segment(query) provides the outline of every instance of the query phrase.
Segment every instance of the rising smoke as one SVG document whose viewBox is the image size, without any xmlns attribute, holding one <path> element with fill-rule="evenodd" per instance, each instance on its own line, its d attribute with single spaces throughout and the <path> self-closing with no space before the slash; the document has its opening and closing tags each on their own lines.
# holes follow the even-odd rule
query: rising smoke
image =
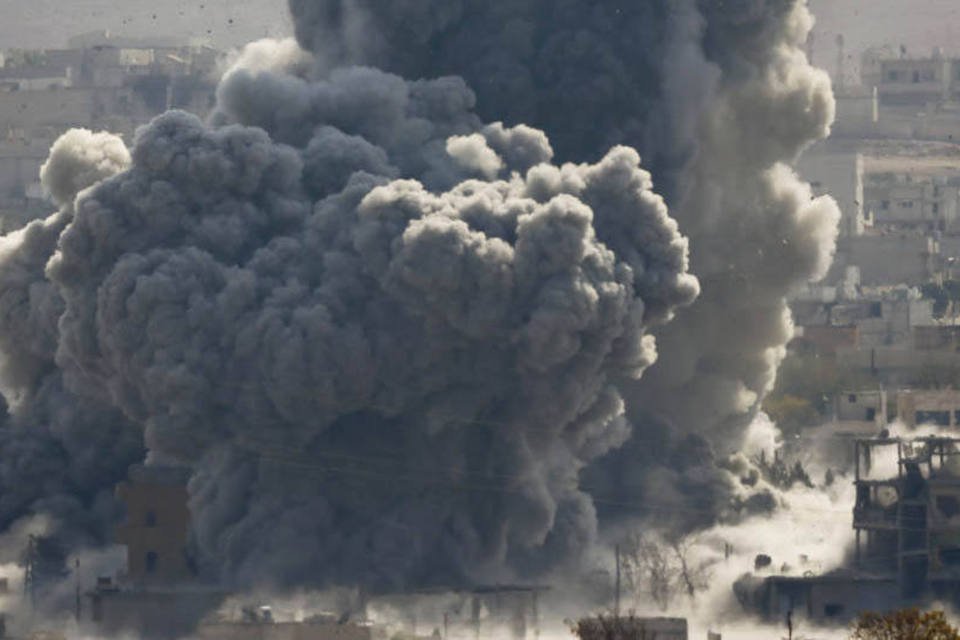
<svg viewBox="0 0 960 640">
<path fill-rule="evenodd" d="M 190 464 L 195 550 L 204 569 L 221 580 L 305 585 L 360 584 L 375 588 L 529 578 L 575 560 L 596 540 L 598 523 L 646 514 L 669 501 L 685 523 L 711 521 L 730 503 L 732 480 L 715 459 L 735 450 L 791 336 L 785 294 L 826 270 L 838 216 L 829 200 L 816 200 L 784 163 L 828 130 L 833 105 L 827 77 L 809 67 L 800 48 L 812 23 L 802 0 L 715 2 L 454 1 L 290 0 L 298 42 L 259 42 L 247 48 L 224 77 L 210 124 L 183 113 L 167 113 L 139 132 L 129 155 L 114 137 L 73 132 L 55 146 L 43 178 L 61 211 L 2 240 L 0 379 L 13 416 L 2 451 L 4 483 L 20 481 L 19 449 L 29 446 L 51 477 L 0 512 L 9 521 L 47 501 L 95 502 L 146 445 L 150 462 Z"/>
<path fill-rule="evenodd" d="M 702 299 L 657 334 L 663 356 L 642 381 L 624 385 L 635 440 L 593 468 L 587 478 L 598 494 L 612 498 L 611 518 L 624 512 L 623 504 L 640 504 L 648 512 L 652 501 L 671 506 L 686 500 L 694 520 L 712 520 L 728 492 L 723 475 L 711 474 L 713 450 L 724 456 L 736 450 L 761 398 L 770 388 L 792 329 L 784 297 L 792 288 L 823 276 L 832 256 L 839 213 L 829 199 L 816 199 L 787 166 L 807 144 L 828 134 L 834 108 L 828 77 L 809 65 L 802 50 L 813 21 L 803 0 L 600 2 L 529 0 L 493 3 L 476 0 L 379 3 L 374 0 L 289 0 L 299 43 L 330 65 L 369 64 L 413 78 L 459 75 L 477 92 L 477 111 L 482 118 L 534 125 L 547 132 L 561 159 L 598 158 L 610 144 L 629 144 L 640 151 L 692 245 L 691 268 L 703 285 Z M 657 463 L 666 448 L 677 461 L 665 466 Z"/>
<path fill-rule="evenodd" d="M 17 519 L 30 514 L 44 514 L 52 518 L 45 531 L 59 531 L 60 536 L 75 543 L 107 541 L 115 510 L 111 485 L 124 478 L 128 466 L 144 457 L 140 431 L 111 405 L 79 398 L 67 388 L 55 360 L 59 337 L 57 322 L 65 307 L 55 285 L 45 278 L 45 265 L 54 252 L 60 235 L 73 218 L 73 201 L 79 192 L 127 168 L 131 160 L 121 139 L 114 136 L 77 130 L 65 134 L 53 147 L 40 175 L 43 185 L 62 209 L 47 219 L 35 221 L 0 239 L 0 384 L 9 408 L 0 435 L 0 528 L 6 531 Z"/>
</svg>

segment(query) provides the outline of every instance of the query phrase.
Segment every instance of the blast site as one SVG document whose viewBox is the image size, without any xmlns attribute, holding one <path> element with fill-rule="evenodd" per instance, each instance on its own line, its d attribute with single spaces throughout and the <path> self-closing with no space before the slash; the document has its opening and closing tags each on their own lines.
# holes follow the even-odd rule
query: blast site
<svg viewBox="0 0 960 640">
<path fill-rule="evenodd" d="M 960 594 L 960 138 L 960 9 L 943 0 L 616 0 L 265 0 L 152 3 L 145 0 L 9 0 L 8 24 L 0 27 L 0 462 L 0 637 L 36 640 L 509 640 L 872 639 L 870 617 L 922 615 L 953 626 Z"/>
</svg>

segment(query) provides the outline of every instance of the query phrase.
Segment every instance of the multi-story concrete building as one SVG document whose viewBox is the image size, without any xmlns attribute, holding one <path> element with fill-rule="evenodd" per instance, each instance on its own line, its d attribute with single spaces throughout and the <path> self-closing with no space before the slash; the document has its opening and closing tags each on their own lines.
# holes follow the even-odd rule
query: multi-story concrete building
<svg viewBox="0 0 960 640">
<path fill-rule="evenodd" d="M 804 152 L 797 165 L 797 170 L 810 184 L 816 196 L 829 195 L 837 202 L 841 212 L 840 237 L 851 237 L 863 234 L 865 225 L 864 210 L 864 168 L 863 157 L 856 145 L 842 141 L 827 140 L 818 144 Z"/>
<path fill-rule="evenodd" d="M 125 39 L 99 32 L 79 37 L 66 49 L 5 52 L 0 58 L 0 219 L 6 229 L 27 213 L 27 217 L 49 206 L 37 200 L 43 197 L 38 178 L 39 169 L 52 142 L 67 129 L 78 127 L 110 131 L 131 139 L 136 128 L 165 110 L 179 108 L 205 116 L 213 106 L 217 71 L 221 55 L 202 43 L 177 41 L 163 38 Z"/>
<path fill-rule="evenodd" d="M 876 229 L 890 232 L 905 231 L 954 233 L 958 231 L 960 203 L 960 158 L 933 158 L 885 156 L 867 158 L 865 162 L 865 175 L 863 193 L 866 208 Z"/>
<path fill-rule="evenodd" d="M 935 48 L 928 56 L 907 56 L 902 52 L 893 55 L 888 51 L 878 50 L 865 54 L 861 67 L 861 80 L 866 87 L 877 87 L 880 103 L 884 105 L 925 105 L 957 101 L 960 97 L 960 59 L 945 56 L 939 48 Z"/>
<path fill-rule="evenodd" d="M 743 604 L 772 620 L 782 619 L 789 611 L 812 620 L 840 622 L 850 621 L 863 611 L 887 611 L 913 605 L 922 606 L 935 602 L 960 604 L 960 438 L 928 437 L 909 439 L 875 437 L 855 441 L 855 470 L 856 501 L 853 510 L 853 525 L 856 535 L 853 565 L 822 575 L 799 575 L 747 576 L 738 581 L 735 591 Z"/>
<path fill-rule="evenodd" d="M 855 329 L 856 349 L 884 346 L 912 346 L 915 327 L 934 325 L 933 301 L 922 297 L 917 289 L 901 286 L 876 289 L 865 288 L 855 297 L 816 302 L 801 299 L 791 303 L 797 325 L 803 328 L 803 336 L 819 327 L 848 328 Z"/>
</svg>

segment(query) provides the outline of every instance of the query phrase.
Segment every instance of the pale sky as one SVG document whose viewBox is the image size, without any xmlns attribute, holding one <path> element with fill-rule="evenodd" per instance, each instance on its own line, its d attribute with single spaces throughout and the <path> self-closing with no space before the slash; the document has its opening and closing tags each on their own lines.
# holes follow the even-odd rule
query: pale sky
<svg viewBox="0 0 960 640">
<path fill-rule="evenodd" d="M 218 46 L 233 46 L 264 36 L 288 35 L 291 29 L 286 14 L 286 0 L 0 0 L 0 49 L 14 47 L 63 47 L 67 38 L 82 32 L 105 28 L 122 35 L 140 35 L 145 34 L 210 36 Z M 836 35 L 841 32 L 845 37 L 848 52 L 855 56 L 869 45 L 889 44 L 898 49 L 902 42 L 913 53 L 927 52 L 935 45 L 960 53 L 960 0 L 809 0 L 818 20 L 815 62 L 832 70 L 836 65 Z"/>
<path fill-rule="evenodd" d="M 947 52 L 960 53 L 960 0 L 810 0 L 809 3 L 817 18 L 814 60 L 817 64 L 833 72 L 837 66 L 837 34 L 844 35 L 846 52 L 851 55 L 849 72 L 858 66 L 860 52 L 871 46 L 891 45 L 898 52 L 901 44 L 906 45 L 909 54 L 928 55 L 934 46 L 939 46 Z"/>
<path fill-rule="evenodd" d="M 107 29 L 119 35 L 134 36 L 143 35 L 208 36 L 220 47 L 234 46 L 265 36 L 288 35 L 291 31 L 286 13 L 286 0 L 0 0 L 0 48 L 63 47 L 70 36 L 94 30 Z"/>
</svg>

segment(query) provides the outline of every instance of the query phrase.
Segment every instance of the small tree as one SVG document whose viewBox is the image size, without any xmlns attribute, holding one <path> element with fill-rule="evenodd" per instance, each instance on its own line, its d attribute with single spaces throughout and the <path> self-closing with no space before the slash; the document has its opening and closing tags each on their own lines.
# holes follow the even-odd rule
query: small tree
<svg viewBox="0 0 960 640">
<path fill-rule="evenodd" d="M 642 620 L 631 614 L 626 616 L 608 615 L 601 615 L 593 617 L 583 618 L 572 624 L 572 632 L 581 640 L 646 640 L 650 637 Z"/>
<path fill-rule="evenodd" d="M 648 596 L 662 611 L 667 610 L 675 597 L 682 594 L 693 600 L 697 593 L 706 589 L 711 575 L 711 563 L 695 560 L 692 556 L 691 549 L 695 541 L 690 538 L 678 538 L 668 541 L 653 536 L 638 533 L 630 536 L 622 546 L 621 567 L 627 589 L 639 601 Z"/>
<path fill-rule="evenodd" d="M 949 624 L 943 611 L 923 612 L 917 609 L 905 609 L 884 614 L 872 613 L 862 614 L 854 626 L 851 640 L 960 640 L 960 632 Z"/>
</svg>

